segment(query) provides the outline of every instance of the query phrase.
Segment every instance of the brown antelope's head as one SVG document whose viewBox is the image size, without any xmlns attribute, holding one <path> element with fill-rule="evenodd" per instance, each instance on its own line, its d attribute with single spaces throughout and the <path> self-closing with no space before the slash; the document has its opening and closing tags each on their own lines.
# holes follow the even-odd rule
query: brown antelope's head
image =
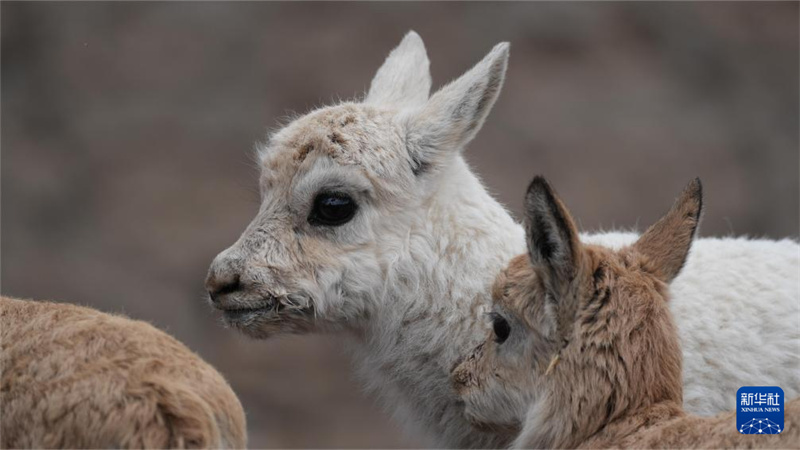
<svg viewBox="0 0 800 450">
<path fill-rule="evenodd" d="M 701 183 L 696 179 L 686 187 L 669 212 L 641 236 L 635 244 L 617 251 L 581 243 L 575 224 L 564 205 L 544 179 L 537 176 L 530 185 L 525 199 L 528 254 L 517 256 L 497 278 L 493 290 L 493 310 L 489 317 L 491 329 L 485 342 L 453 369 L 451 376 L 454 387 L 465 402 L 467 417 L 478 426 L 522 428 L 521 443 L 535 448 L 576 444 L 622 413 L 663 400 L 682 400 L 681 357 L 678 337 L 668 307 L 668 284 L 676 277 L 685 262 L 694 237 L 702 206 Z"/>
<path fill-rule="evenodd" d="M 381 296 L 400 255 L 407 253 L 412 226 L 426 223 L 426 207 L 447 181 L 447 175 L 465 145 L 476 135 L 499 93 L 508 60 L 508 44 L 499 44 L 475 67 L 431 96 L 429 64 L 423 41 L 411 31 L 387 58 L 375 76 L 365 100 L 322 108 L 304 115 L 270 136 L 269 141 L 259 148 L 261 206 L 257 214 L 236 243 L 219 254 L 212 263 L 205 283 L 213 305 L 223 312 L 226 323 L 258 338 L 281 332 L 299 332 L 357 327 L 369 314 L 370 307 Z"/>
</svg>

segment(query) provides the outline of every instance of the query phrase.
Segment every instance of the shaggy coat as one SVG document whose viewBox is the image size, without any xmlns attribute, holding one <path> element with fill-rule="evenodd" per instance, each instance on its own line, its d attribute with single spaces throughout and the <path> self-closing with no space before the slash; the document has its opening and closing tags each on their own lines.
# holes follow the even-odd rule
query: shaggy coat
<svg viewBox="0 0 800 450">
<path fill-rule="evenodd" d="M 528 448 L 783 448 L 800 446 L 800 400 L 787 402 L 785 428 L 781 435 L 743 435 L 738 433 L 733 412 L 705 418 L 686 414 L 683 409 L 680 339 L 669 309 L 668 285 L 684 266 L 695 232 L 703 204 L 699 180 L 690 184 L 676 202 L 671 211 L 630 246 L 615 251 L 601 246 L 582 244 L 571 216 L 543 178 L 536 178 L 526 196 L 528 253 L 515 258 L 497 278 L 493 291 L 492 332 L 452 373 L 453 385 L 465 403 L 467 416 L 478 427 L 520 431 L 514 446 Z"/>
<path fill-rule="evenodd" d="M 226 381 L 218 372 L 174 338 L 146 323 L 74 305 L 29 301 L 0 297 L 0 366 L 2 370 L 0 393 L 0 448 L 242 448 L 246 446 L 245 416 L 240 402 Z"/>
<path fill-rule="evenodd" d="M 464 417 L 464 406 L 449 384 L 449 372 L 454 362 L 483 339 L 482 316 L 491 307 L 491 287 L 497 274 L 526 247 L 524 230 L 488 192 L 463 159 L 463 150 L 476 135 L 501 91 L 509 53 L 508 43 L 495 46 L 474 68 L 432 94 L 428 58 L 421 38 L 411 31 L 378 70 L 363 101 L 349 102 L 312 111 L 271 134 L 259 148 L 261 206 L 238 240 L 214 259 L 206 281 L 213 306 L 221 311 L 228 326 L 259 339 L 286 333 L 337 332 L 349 338 L 361 377 L 414 436 L 429 437 L 428 444 L 446 447 L 501 447 L 511 442 L 507 433 L 472 427 Z M 743 385 L 781 385 L 790 398 L 800 391 L 798 371 L 800 335 L 795 322 L 800 311 L 798 275 L 800 248 L 797 243 L 725 238 L 698 241 L 681 279 L 674 283 L 672 309 L 683 341 L 685 401 L 689 411 L 708 415 L 732 409 L 736 390 Z M 317 208 L 325 199 L 346 200 L 352 214 L 334 225 L 319 224 Z M 608 233 L 584 238 L 588 242 L 617 247 L 636 241 L 634 233 Z M 737 342 L 740 336 L 753 344 L 743 349 Z M 769 302 L 755 301 L 768 295 Z"/>
</svg>

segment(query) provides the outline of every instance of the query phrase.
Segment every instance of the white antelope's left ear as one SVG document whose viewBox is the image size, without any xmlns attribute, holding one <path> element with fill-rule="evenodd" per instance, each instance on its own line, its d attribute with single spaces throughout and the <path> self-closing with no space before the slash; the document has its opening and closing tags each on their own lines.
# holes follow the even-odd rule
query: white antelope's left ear
<svg viewBox="0 0 800 450">
<path fill-rule="evenodd" d="M 427 102 L 422 109 L 411 114 L 407 122 L 407 146 L 415 175 L 424 172 L 426 168 L 437 165 L 449 155 L 461 150 L 476 135 L 499 95 L 505 76 L 509 54 L 509 43 L 500 43 L 481 61 L 467 72 L 435 93 Z"/>
<path fill-rule="evenodd" d="M 398 46 L 391 52 L 372 80 L 369 92 L 364 100 L 364 103 L 380 105 L 389 105 L 398 107 L 417 106 L 424 104 L 428 100 L 431 84 L 431 78 L 429 70 L 429 62 L 424 44 L 420 36 L 415 31 L 409 31 Z"/>
</svg>

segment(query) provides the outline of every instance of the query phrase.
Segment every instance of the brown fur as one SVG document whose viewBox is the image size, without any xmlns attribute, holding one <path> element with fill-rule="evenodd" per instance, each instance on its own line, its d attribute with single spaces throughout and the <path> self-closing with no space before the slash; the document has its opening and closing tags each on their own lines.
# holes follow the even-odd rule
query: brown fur
<svg viewBox="0 0 800 450">
<path fill-rule="evenodd" d="M 301 118 L 272 136 L 267 146 L 271 150 L 265 155 L 264 168 L 266 177 L 270 179 L 293 174 L 311 154 L 316 152 L 327 156 L 342 165 L 361 165 L 370 173 L 379 176 L 386 175 L 386 161 L 377 161 L 364 156 L 378 154 L 391 160 L 400 157 L 374 145 L 370 139 L 377 129 L 386 129 L 391 117 L 391 112 L 365 106 L 345 103 L 337 106 L 321 109 Z M 392 136 L 397 143 L 402 142 L 402 136 Z M 287 165 L 289 155 L 293 160 Z"/>
<path fill-rule="evenodd" d="M 734 412 L 710 418 L 687 416 L 682 408 L 681 352 L 677 331 L 668 307 L 668 283 L 677 275 L 685 260 L 701 213 L 702 195 L 699 180 L 690 184 L 667 215 L 642 235 L 636 244 L 618 251 L 582 244 L 568 211 L 542 178 L 532 184 L 528 196 L 528 227 L 530 255 L 517 256 L 497 279 L 493 290 L 494 312 L 506 318 L 512 330 L 506 343 L 496 343 L 494 333 L 451 373 L 455 387 L 465 401 L 467 414 L 477 426 L 505 426 L 522 431 L 515 444 L 522 447 L 599 448 L 617 447 L 626 448 L 712 448 L 797 447 L 800 442 L 800 403 L 796 400 L 785 404 L 785 431 L 779 435 L 742 435 L 737 432 Z"/>
<path fill-rule="evenodd" d="M 2 376 L 0 403 L 2 410 L 0 448 L 242 448 L 246 446 L 245 416 L 239 400 L 221 375 L 177 340 L 146 323 L 74 305 L 29 301 L 0 297 L 0 325 Z"/>
</svg>

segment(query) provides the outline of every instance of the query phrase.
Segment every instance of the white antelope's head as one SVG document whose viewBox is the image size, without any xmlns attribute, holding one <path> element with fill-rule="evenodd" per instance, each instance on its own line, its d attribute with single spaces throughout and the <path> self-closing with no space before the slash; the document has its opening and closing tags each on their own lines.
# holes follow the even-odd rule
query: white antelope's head
<svg viewBox="0 0 800 450">
<path fill-rule="evenodd" d="M 205 283 L 214 306 L 223 311 L 226 322 L 254 337 L 266 337 L 277 332 L 299 332 L 357 327 L 369 314 L 370 306 L 383 289 L 386 271 L 407 238 L 412 225 L 424 219 L 426 205 L 445 180 L 446 170 L 478 131 L 501 90 L 508 58 L 508 43 L 499 44 L 475 67 L 430 97 L 429 64 L 423 42 L 417 34 L 411 31 L 387 58 L 375 76 L 365 100 L 321 108 L 299 118 L 271 136 L 259 150 L 261 206 L 256 216 L 235 244 L 218 255 L 212 263 Z"/>
<path fill-rule="evenodd" d="M 632 245 L 618 251 L 581 243 L 574 222 L 566 208 L 543 178 L 535 178 L 526 195 L 526 225 L 529 253 L 515 258 L 497 278 L 493 290 L 493 308 L 486 340 L 451 370 L 453 386 L 464 401 L 467 418 L 478 427 L 523 431 L 516 444 L 532 448 L 573 447 L 621 414 L 656 403 L 670 401 L 679 406 L 682 398 L 681 355 L 677 333 L 669 311 L 667 286 L 681 270 L 690 249 L 701 212 L 702 197 L 699 179 L 688 185 L 669 212 Z"/>
</svg>

